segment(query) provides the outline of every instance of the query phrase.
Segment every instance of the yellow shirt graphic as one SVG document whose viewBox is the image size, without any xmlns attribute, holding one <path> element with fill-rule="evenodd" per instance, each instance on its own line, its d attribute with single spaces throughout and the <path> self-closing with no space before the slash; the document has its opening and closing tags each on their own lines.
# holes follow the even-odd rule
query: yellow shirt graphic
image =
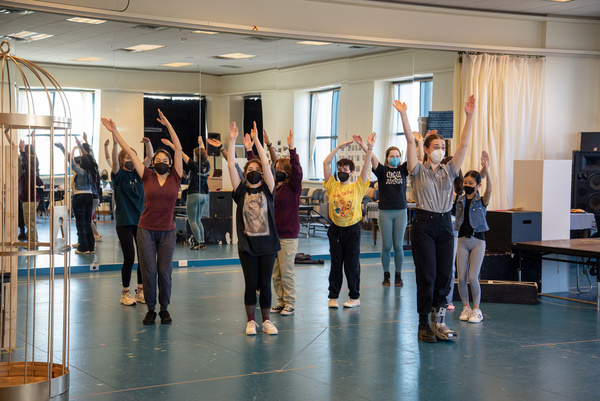
<svg viewBox="0 0 600 401">
<path fill-rule="evenodd" d="M 362 216 L 362 210 L 361 208 L 362 200 L 369 186 L 369 180 L 365 183 L 360 178 L 354 183 L 343 185 L 332 176 L 324 184 L 325 189 L 329 197 L 329 205 L 328 207 L 330 220 L 336 225 L 342 227 L 347 227 L 355 224 L 361 220 Z"/>
</svg>

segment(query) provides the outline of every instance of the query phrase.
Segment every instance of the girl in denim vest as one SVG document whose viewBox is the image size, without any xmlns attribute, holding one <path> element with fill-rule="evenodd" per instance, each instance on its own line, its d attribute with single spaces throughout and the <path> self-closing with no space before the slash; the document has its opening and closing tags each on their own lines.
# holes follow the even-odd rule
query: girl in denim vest
<svg viewBox="0 0 600 401">
<path fill-rule="evenodd" d="M 486 220 L 486 208 L 490 200 L 492 189 L 492 185 L 489 170 L 489 154 L 483 150 L 481 160 L 486 182 L 486 189 L 482 197 L 477 190 L 481 185 L 482 178 L 479 172 L 472 170 L 465 174 L 463 185 L 465 193 L 459 197 L 456 203 L 456 218 L 454 230 L 458 232 L 457 258 L 458 286 L 460 296 L 464 306 L 459 319 L 473 323 L 481 322 L 483 316 L 480 307 L 481 292 L 479 282 L 479 275 L 486 248 L 484 232 L 489 230 Z M 470 283 L 473 300 L 473 310 L 470 306 L 467 283 Z"/>
</svg>

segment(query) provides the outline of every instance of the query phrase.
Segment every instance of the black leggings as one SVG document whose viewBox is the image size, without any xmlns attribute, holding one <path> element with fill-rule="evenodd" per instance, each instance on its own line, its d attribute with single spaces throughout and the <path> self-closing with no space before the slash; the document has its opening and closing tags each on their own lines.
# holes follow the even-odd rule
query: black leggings
<svg viewBox="0 0 600 401">
<path fill-rule="evenodd" d="M 130 285 L 132 270 L 135 259 L 135 257 L 137 246 L 137 237 L 136 239 L 137 226 L 133 225 L 128 225 L 124 226 L 117 226 L 116 231 L 120 242 L 123 255 L 123 261 L 121 273 L 122 273 L 122 283 L 123 287 L 129 287 Z M 138 266 L 137 273 L 137 284 L 142 284 L 142 277 L 141 270 Z"/>
<path fill-rule="evenodd" d="M 271 282 L 274 263 L 277 253 L 258 256 L 253 256 L 246 252 L 240 250 L 239 256 L 245 280 L 245 286 L 244 305 L 256 305 L 257 299 L 256 295 L 257 287 L 260 291 L 260 304 L 261 308 L 269 308 L 271 305 Z"/>
</svg>

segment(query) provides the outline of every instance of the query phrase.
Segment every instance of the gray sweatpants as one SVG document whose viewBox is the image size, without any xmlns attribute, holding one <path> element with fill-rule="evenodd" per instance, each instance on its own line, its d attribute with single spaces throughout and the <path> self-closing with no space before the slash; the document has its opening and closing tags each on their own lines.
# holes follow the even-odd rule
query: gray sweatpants
<svg viewBox="0 0 600 401">
<path fill-rule="evenodd" d="M 158 283 L 160 310 L 167 310 L 170 301 L 172 281 L 171 278 L 173 266 L 173 254 L 176 242 L 176 230 L 163 231 L 146 230 L 138 226 L 137 233 L 138 259 L 142 274 L 143 288 L 145 300 L 149 311 L 155 310 L 157 298 L 157 280 Z"/>
<path fill-rule="evenodd" d="M 479 281 L 479 275 L 485 252 L 486 245 L 485 241 L 473 237 L 469 238 L 465 237 L 459 237 L 457 247 L 456 263 L 458 276 L 458 287 L 460 296 L 463 304 L 469 305 L 469 296 L 467 283 L 470 284 L 474 304 L 480 305 L 481 293 Z"/>
</svg>

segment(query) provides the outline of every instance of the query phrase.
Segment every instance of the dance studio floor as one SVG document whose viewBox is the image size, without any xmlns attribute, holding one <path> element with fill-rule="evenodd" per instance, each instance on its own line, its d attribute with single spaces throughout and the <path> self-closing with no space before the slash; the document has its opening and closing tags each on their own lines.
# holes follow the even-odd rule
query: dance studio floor
<svg viewBox="0 0 600 401">
<path fill-rule="evenodd" d="M 328 309 L 327 304 L 329 261 L 322 265 L 296 265 L 297 302 L 295 316 L 271 316 L 280 333 L 274 337 L 261 333 L 252 337 L 244 336 L 243 278 L 239 263 L 227 262 L 237 254 L 232 245 L 212 246 L 205 252 L 190 251 L 178 245 L 175 258 L 188 261 L 203 260 L 206 265 L 174 268 L 171 306 L 173 325 L 142 325 L 146 305 L 124 306 L 119 303 L 121 280 L 119 270 L 102 269 L 102 265 L 118 264 L 120 251 L 112 235 L 113 223 L 98 224 L 105 240 L 98 244 L 97 260 L 100 264 L 100 272 L 74 273 L 71 282 L 70 398 L 76 400 L 312 400 L 571 400 L 596 399 L 599 378 L 600 338 L 599 313 L 591 306 L 541 297 L 539 305 L 482 304 L 483 323 L 473 324 L 459 321 L 460 306 L 446 317 L 448 324 L 459 332 L 460 338 L 457 342 L 428 344 L 418 342 L 414 268 L 410 255 L 405 258 L 403 288 L 381 287 L 382 269 L 369 232 L 363 233 L 361 267 L 361 306 L 355 309 Z M 299 251 L 316 255 L 328 253 L 327 237 L 323 232 L 309 239 L 301 238 Z M 24 310 L 26 282 L 21 276 L 19 288 L 20 311 Z M 73 256 L 72 265 L 85 266 L 93 255 Z M 41 291 L 48 286 L 47 276 L 39 276 L 36 284 Z M 348 297 L 344 286 L 340 302 Z"/>
</svg>

